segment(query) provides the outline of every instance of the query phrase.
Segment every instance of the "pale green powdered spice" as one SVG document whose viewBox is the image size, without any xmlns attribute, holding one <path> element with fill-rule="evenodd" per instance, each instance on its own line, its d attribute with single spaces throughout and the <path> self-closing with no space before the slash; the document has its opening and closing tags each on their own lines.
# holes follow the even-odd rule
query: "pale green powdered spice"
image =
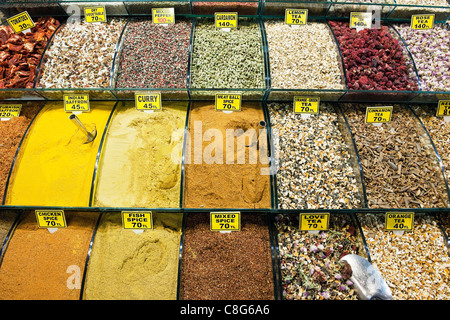
<svg viewBox="0 0 450 320">
<path fill-rule="evenodd" d="M 191 73 L 191 88 L 230 88 L 261 89 L 265 88 L 264 62 L 260 27 L 256 20 L 244 18 L 240 18 L 238 22 L 238 29 L 232 29 L 228 32 L 223 31 L 215 27 L 213 19 L 201 19 L 196 23 L 192 56 Z"/>
<path fill-rule="evenodd" d="M 153 213 L 153 220 L 154 228 L 139 234 L 130 229 L 124 229 L 122 225 L 122 217 L 120 212 L 110 212 L 103 215 L 94 239 L 92 252 L 88 266 L 84 299 L 93 300 L 175 300 L 177 296 L 178 263 L 182 221 L 182 213 Z"/>
</svg>

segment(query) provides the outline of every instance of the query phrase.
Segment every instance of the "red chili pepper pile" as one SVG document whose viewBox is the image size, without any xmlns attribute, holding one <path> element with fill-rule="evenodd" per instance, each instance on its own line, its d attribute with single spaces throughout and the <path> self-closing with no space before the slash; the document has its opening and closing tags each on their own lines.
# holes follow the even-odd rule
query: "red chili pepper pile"
<svg viewBox="0 0 450 320">
<path fill-rule="evenodd" d="M 16 34 L 10 26 L 0 26 L 0 88 L 32 88 L 35 80 L 37 68 L 47 43 L 53 33 L 61 23 L 57 19 L 41 17 L 35 23 L 35 27 L 30 30 L 32 32 Z"/>
<path fill-rule="evenodd" d="M 405 61 L 404 50 L 398 40 L 393 37 L 387 26 L 381 26 L 380 29 L 364 29 L 359 32 L 355 29 L 350 28 L 348 22 L 330 21 L 330 25 L 337 38 L 343 58 L 346 74 L 348 86 L 349 90 L 409 90 L 413 91 L 418 89 L 417 79 L 409 75 L 407 62 Z"/>
</svg>

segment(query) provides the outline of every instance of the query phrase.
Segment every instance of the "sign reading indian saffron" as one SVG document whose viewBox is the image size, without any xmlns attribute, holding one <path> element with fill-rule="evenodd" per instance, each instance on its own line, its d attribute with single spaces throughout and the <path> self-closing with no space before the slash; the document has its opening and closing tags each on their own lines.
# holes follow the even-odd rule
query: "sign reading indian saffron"
<svg viewBox="0 0 450 320">
<path fill-rule="evenodd" d="M 20 33 L 29 29 L 34 28 L 35 24 L 30 16 L 27 11 L 24 11 L 12 17 L 7 19 L 7 20 L 9 24 L 13 29 L 15 33 Z"/>
<path fill-rule="evenodd" d="M 66 228 L 67 226 L 64 211 L 62 210 L 35 210 L 37 221 L 39 228 Z"/>
<path fill-rule="evenodd" d="M 93 7 L 88 7 L 84 8 L 84 14 L 86 21 L 86 22 L 90 23 L 99 22 L 105 22 L 107 21 L 106 14 L 105 6 L 91 6 Z"/>
<path fill-rule="evenodd" d="M 90 110 L 89 94 L 65 94 L 63 97 L 64 104 L 64 108 L 66 112 L 89 112 Z"/>
<path fill-rule="evenodd" d="M 155 93 L 135 93 L 135 105 L 137 110 L 144 111 L 158 111 L 162 110 L 161 95 L 160 91 Z"/>
<path fill-rule="evenodd" d="M 152 20 L 154 24 L 174 24 L 175 22 L 175 15 L 174 8 L 152 8 Z"/>
<path fill-rule="evenodd" d="M 240 231 L 241 227 L 241 217 L 240 212 L 210 212 L 210 231 Z"/>
</svg>

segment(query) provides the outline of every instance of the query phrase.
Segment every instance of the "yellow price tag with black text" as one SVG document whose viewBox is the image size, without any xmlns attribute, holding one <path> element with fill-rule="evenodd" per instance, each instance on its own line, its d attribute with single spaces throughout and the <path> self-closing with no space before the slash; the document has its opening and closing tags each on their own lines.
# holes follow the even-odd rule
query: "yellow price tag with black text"
<svg viewBox="0 0 450 320">
<path fill-rule="evenodd" d="M 215 24 L 216 28 L 237 28 L 238 24 L 238 13 L 236 12 L 216 12 L 215 15 Z"/>
<path fill-rule="evenodd" d="M 241 227 L 241 216 L 240 212 L 210 212 L 210 231 L 240 231 Z"/>
<path fill-rule="evenodd" d="M 294 113 L 297 114 L 318 114 L 319 112 L 320 98 L 318 97 L 310 97 L 298 96 L 294 96 Z"/>
<path fill-rule="evenodd" d="M 122 211 L 122 220 L 123 228 L 126 229 L 153 229 L 153 220 L 152 213 L 151 211 L 145 212 L 126 211 Z"/>
<path fill-rule="evenodd" d="M 215 107 L 216 111 L 241 111 L 241 100 L 242 96 L 239 94 L 216 94 L 215 97 Z"/>
<path fill-rule="evenodd" d="M 175 15 L 174 8 L 152 8 L 152 20 L 154 24 L 174 24 L 175 22 Z"/>
<path fill-rule="evenodd" d="M 421 15 L 412 15 L 411 18 L 411 28 L 417 30 L 425 30 L 432 29 L 434 26 L 435 14 L 423 14 Z"/>
<path fill-rule="evenodd" d="M 387 212 L 385 215 L 385 230 L 388 231 L 412 231 L 414 223 L 414 213 L 412 212 Z"/>
<path fill-rule="evenodd" d="M 299 218 L 300 222 L 300 230 L 305 231 L 321 231 L 328 230 L 329 226 L 329 220 L 330 214 L 328 213 L 301 213 Z"/>
<path fill-rule="evenodd" d="M 157 92 L 159 93 L 135 93 L 135 105 L 137 110 L 144 111 L 158 111 L 162 110 L 161 93 Z"/>
<path fill-rule="evenodd" d="M 372 26 L 372 13 L 370 12 L 351 12 L 350 17 L 350 28 L 371 28 Z"/>
<path fill-rule="evenodd" d="M 62 210 L 35 210 L 37 221 L 39 228 L 66 228 L 67 226 L 64 211 Z"/>
<path fill-rule="evenodd" d="M 305 25 L 307 24 L 308 14 L 308 9 L 286 9 L 285 12 L 285 23 L 289 25 Z"/>
<path fill-rule="evenodd" d="M 440 117 L 443 116 L 450 116 L 450 100 L 440 100 L 438 104 L 438 106 L 436 116 Z"/>
<path fill-rule="evenodd" d="M 106 14 L 105 6 L 95 6 L 91 7 L 88 7 L 84 8 L 84 14 L 86 21 L 86 22 L 90 23 L 99 22 L 105 22 L 107 21 Z"/>
<path fill-rule="evenodd" d="M 89 94 L 66 94 L 63 96 L 64 104 L 64 108 L 66 112 L 89 112 L 90 110 Z"/>
<path fill-rule="evenodd" d="M 12 17 L 7 19 L 7 20 L 9 24 L 13 29 L 15 33 L 20 33 L 24 31 L 32 28 L 36 26 L 34 22 L 26 10 Z"/>
<path fill-rule="evenodd" d="M 367 107 L 366 109 L 366 113 L 365 122 L 368 123 L 387 123 L 391 121 L 392 111 L 393 113 L 393 107 L 391 106 L 386 106 L 382 107 Z"/>
<path fill-rule="evenodd" d="M 22 108 L 22 105 L 20 104 L 13 104 L 9 105 L 5 104 L 6 105 L 0 105 L 0 118 L 3 119 L 8 119 L 19 116 Z"/>
</svg>

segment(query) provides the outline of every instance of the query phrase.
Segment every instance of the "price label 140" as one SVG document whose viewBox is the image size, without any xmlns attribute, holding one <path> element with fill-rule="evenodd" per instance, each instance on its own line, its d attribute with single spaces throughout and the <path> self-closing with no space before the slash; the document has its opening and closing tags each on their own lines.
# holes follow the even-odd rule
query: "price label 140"
<svg viewBox="0 0 450 320">
<path fill-rule="evenodd" d="M 411 28 L 417 30 L 425 30 L 432 29 L 434 26 L 435 14 L 423 14 L 421 15 L 412 15 L 411 18 Z"/>
<path fill-rule="evenodd" d="M 238 13 L 236 12 L 216 12 L 215 15 L 215 24 L 216 28 L 237 28 L 238 24 Z"/>
<path fill-rule="evenodd" d="M 371 28 L 372 26 L 372 13 L 370 12 L 351 12 L 350 19 L 350 28 L 358 28 L 356 29 Z"/>
</svg>

